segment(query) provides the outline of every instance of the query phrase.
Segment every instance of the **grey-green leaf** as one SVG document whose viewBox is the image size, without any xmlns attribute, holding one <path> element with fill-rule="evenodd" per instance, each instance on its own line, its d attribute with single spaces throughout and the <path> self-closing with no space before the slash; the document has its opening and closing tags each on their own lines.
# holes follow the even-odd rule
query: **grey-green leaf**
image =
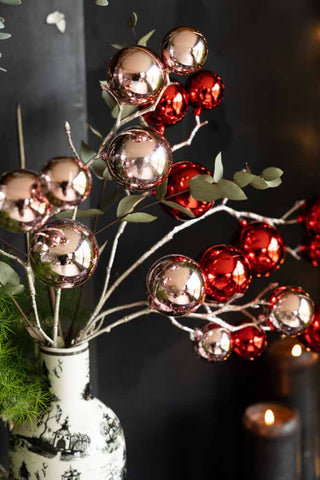
<svg viewBox="0 0 320 480">
<path fill-rule="evenodd" d="M 161 203 L 169 207 L 177 210 L 183 213 L 189 217 L 191 218 L 195 218 L 195 215 L 189 210 L 177 203 L 172 201 L 163 200 Z"/>
<path fill-rule="evenodd" d="M 154 33 L 155 31 L 155 29 L 152 30 L 142 37 L 140 39 L 137 44 L 140 46 L 147 46 L 147 43 Z"/>
<path fill-rule="evenodd" d="M 81 147 L 80 154 L 81 158 L 84 163 L 88 163 L 96 154 L 96 152 L 89 147 L 86 143 L 82 141 L 81 143 Z"/>
<path fill-rule="evenodd" d="M 89 128 L 93 134 L 97 136 L 98 138 L 102 139 L 103 137 L 101 133 L 93 127 L 90 125 L 89 124 Z"/>
<path fill-rule="evenodd" d="M 122 217 L 129 213 L 134 207 L 137 203 L 137 202 L 146 197 L 143 195 L 131 195 L 123 198 L 120 201 L 117 208 L 117 218 Z"/>
<path fill-rule="evenodd" d="M 214 182 L 218 183 L 223 177 L 223 171 L 222 156 L 221 151 L 216 157 L 215 159 L 214 170 L 213 178 Z"/>
<path fill-rule="evenodd" d="M 282 182 L 281 178 L 277 178 L 277 179 L 269 181 L 266 181 L 266 182 L 270 188 L 275 188 L 282 184 Z"/>
<path fill-rule="evenodd" d="M 108 181 L 114 180 L 113 179 L 111 175 L 108 167 L 107 166 L 103 172 L 103 178 L 107 180 Z"/>
<path fill-rule="evenodd" d="M 112 111 L 117 104 L 117 103 L 113 96 L 107 91 L 103 89 L 102 92 L 102 97 L 104 101 L 105 101 L 107 105 Z M 101 85 L 103 85 L 103 82 L 100 82 Z"/>
<path fill-rule="evenodd" d="M 0 4 L 1 3 L 9 5 L 21 5 L 21 0 L 0 0 Z"/>
<path fill-rule="evenodd" d="M 132 29 L 134 29 L 136 25 L 138 20 L 138 16 L 137 16 L 136 12 L 133 11 L 130 17 L 128 18 L 127 23 L 128 27 Z"/>
<path fill-rule="evenodd" d="M 91 168 L 95 175 L 96 175 L 98 179 L 104 179 L 104 172 L 106 169 L 106 163 L 100 158 L 99 157 L 91 166 Z"/>
<path fill-rule="evenodd" d="M 156 187 L 156 196 L 158 200 L 163 200 L 165 197 L 167 190 L 167 186 L 168 182 L 167 178 L 165 181 Z"/>
<path fill-rule="evenodd" d="M 11 34 L 9 33 L 0 32 L 0 40 L 5 40 L 11 37 Z"/>
<path fill-rule="evenodd" d="M 5 28 L 4 19 L 3 20 L 1 16 L 0 21 L 0 29 L 1 29 Z"/>
<path fill-rule="evenodd" d="M 231 200 L 235 200 L 239 201 L 248 199 L 247 198 L 247 197 L 241 188 L 237 184 L 233 182 L 228 180 L 223 179 L 219 181 L 218 185 L 223 194 L 223 196 Z"/>
<path fill-rule="evenodd" d="M 18 295 L 24 292 L 24 285 L 21 284 L 17 285 L 10 285 L 8 284 L 0 288 L 0 295 Z"/>
<path fill-rule="evenodd" d="M 255 176 L 252 174 L 245 171 L 238 171 L 233 175 L 233 179 L 241 188 L 245 187 L 251 183 Z"/>
<path fill-rule="evenodd" d="M 97 0 L 95 1 L 96 5 L 101 6 L 108 6 L 109 4 L 108 0 Z"/>
<path fill-rule="evenodd" d="M 192 197 L 197 200 L 210 202 L 223 198 L 223 195 L 217 184 L 211 184 L 198 178 L 202 176 L 197 176 L 189 181 L 189 186 Z"/>
<path fill-rule="evenodd" d="M 100 247 L 99 245 L 98 252 L 99 250 L 99 254 L 100 256 L 103 252 L 108 242 L 108 240 L 106 240 Z"/>
<path fill-rule="evenodd" d="M 127 45 L 121 44 L 114 43 L 110 44 L 110 46 L 118 50 L 120 50 L 126 46 Z"/>
<path fill-rule="evenodd" d="M 283 175 L 284 172 L 279 168 L 275 167 L 268 167 L 262 171 L 262 175 L 263 179 L 267 181 L 271 181 L 275 180 L 279 178 Z"/>
<path fill-rule="evenodd" d="M 125 216 L 122 220 L 122 221 L 126 221 L 134 223 L 149 223 L 154 221 L 158 218 L 157 217 L 147 213 L 141 212 L 135 212 L 137 213 L 132 213 Z"/>
<path fill-rule="evenodd" d="M 101 209 L 78 209 L 77 213 L 76 218 L 91 218 L 96 216 L 97 215 L 101 215 L 104 213 Z M 64 211 L 57 214 L 56 217 L 61 218 L 72 218 L 73 214 L 73 210 L 68 209 Z"/>
<path fill-rule="evenodd" d="M 133 105 L 123 105 L 122 109 L 121 118 L 121 119 L 125 119 L 126 118 L 138 109 L 139 108 Z M 119 110 L 119 109 L 118 105 L 114 105 L 116 106 L 112 109 L 111 114 L 113 118 L 117 118 Z"/>
<path fill-rule="evenodd" d="M 269 188 L 269 186 L 267 182 L 262 178 L 258 176 L 254 176 L 254 178 L 251 183 L 251 186 L 256 189 L 260 190 L 264 190 Z"/>
<path fill-rule="evenodd" d="M 7 285 L 7 284 L 16 286 L 20 284 L 20 280 L 19 276 L 12 267 L 8 264 L 4 262 L 0 261 L 0 285 L 3 286 Z"/>
</svg>

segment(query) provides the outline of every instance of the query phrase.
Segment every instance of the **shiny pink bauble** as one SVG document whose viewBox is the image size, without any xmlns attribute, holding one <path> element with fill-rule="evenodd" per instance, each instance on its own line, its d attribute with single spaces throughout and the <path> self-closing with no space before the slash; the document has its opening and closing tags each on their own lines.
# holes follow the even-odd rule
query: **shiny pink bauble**
<svg viewBox="0 0 320 480">
<path fill-rule="evenodd" d="M 172 151 L 168 142 L 163 136 L 152 128 L 140 127 L 130 127 L 117 135 L 111 142 L 105 156 L 110 173 L 115 181 L 121 185 L 122 187 L 131 191 L 143 191 L 152 189 L 167 179 L 172 163 Z"/>
<path fill-rule="evenodd" d="M 60 209 L 67 209 L 71 207 L 77 206 L 88 197 L 91 187 L 91 176 L 90 171 L 86 165 L 75 157 L 57 157 L 48 161 L 41 170 L 40 175 L 41 189 L 51 204 Z"/>
<path fill-rule="evenodd" d="M 194 348 L 196 353 L 200 358 L 209 362 L 223 362 L 230 356 L 232 349 L 232 339 L 230 331 L 213 323 L 209 323 L 204 326 L 195 330 L 194 339 Z"/>
<path fill-rule="evenodd" d="M 146 278 L 147 294 L 150 307 L 168 315 L 179 316 L 186 315 L 196 310 L 204 300 L 205 296 L 205 281 L 198 263 L 188 257 L 181 255 L 168 255 L 156 261 L 150 269 Z"/>
<path fill-rule="evenodd" d="M 249 287 L 252 277 L 249 263 L 240 250 L 230 245 L 221 244 L 213 246 L 207 249 L 200 260 L 200 266 L 206 279 L 206 301 L 224 303 L 237 294 L 242 296 Z"/>
<path fill-rule="evenodd" d="M 29 254 L 32 268 L 35 275 L 44 283 L 53 287 L 65 289 L 77 287 L 82 284 L 91 277 L 97 267 L 98 257 L 98 246 L 94 235 L 86 226 L 76 221 L 68 219 L 58 219 L 49 222 L 35 232 L 31 238 Z"/>
<path fill-rule="evenodd" d="M 188 74 L 198 70 L 202 67 L 206 60 L 208 52 L 207 43 L 203 34 L 191 27 L 186 26 L 183 26 L 172 29 L 164 38 L 161 47 L 161 53 L 163 61 L 170 72 L 180 75 Z"/>
<path fill-rule="evenodd" d="M 109 89 L 118 99 L 122 103 L 140 106 L 154 102 L 159 94 L 164 85 L 165 77 L 162 61 L 151 51 L 147 48 L 139 46 L 129 46 L 118 51 L 112 58 L 108 66 L 107 73 L 107 80 Z"/>
<path fill-rule="evenodd" d="M 43 194 L 41 190 L 39 178 L 35 172 L 20 169 L 8 172 L 4 174 L 0 177 L 0 226 L 8 230 L 15 232 L 29 232 L 38 228 L 46 222 L 51 212 L 51 207 L 48 200 Z"/>
</svg>

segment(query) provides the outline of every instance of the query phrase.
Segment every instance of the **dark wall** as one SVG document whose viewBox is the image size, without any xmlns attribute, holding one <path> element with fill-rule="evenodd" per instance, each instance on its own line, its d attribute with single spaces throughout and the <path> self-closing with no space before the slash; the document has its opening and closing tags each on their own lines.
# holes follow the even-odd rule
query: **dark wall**
<svg viewBox="0 0 320 480">
<path fill-rule="evenodd" d="M 110 116 L 100 96 L 98 81 L 104 78 L 107 60 L 115 51 L 107 44 L 131 42 L 125 21 L 133 8 L 139 15 L 138 32 L 139 36 L 156 27 L 150 46 L 158 51 L 162 36 L 175 25 L 193 25 L 206 35 L 210 52 L 206 67 L 221 75 L 226 85 L 226 95 L 221 107 L 202 116 L 210 122 L 199 134 L 192 146 L 175 154 L 175 160 L 192 159 L 211 168 L 216 153 L 222 149 L 227 179 L 247 161 L 258 174 L 265 166 L 274 165 L 285 170 L 284 185 L 274 191 L 248 191 L 250 201 L 233 206 L 276 216 L 281 215 L 298 199 L 318 194 L 319 114 L 320 9 L 315 1 L 299 0 L 284 2 L 269 0 L 163 1 L 159 2 L 111 0 L 108 8 L 95 7 L 93 0 L 86 0 L 84 9 L 87 76 L 87 121 L 103 133 L 111 126 Z M 238 478 L 242 457 L 240 420 L 245 406 L 269 395 L 264 389 L 263 358 L 251 364 L 232 357 L 225 365 L 208 365 L 196 358 L 187 335 L 173 328 L 162 316 L 150 315 L 118 329 L 96 341 L 97 353 L 95 391 L 119 416 L 126 433 L 128 452 L 128 470 L 130 479 L 191 479 L 216 476 L 229 480 Z M 68 152 L 63 133 L 63 123 L 67 118 L 72 125 L 76 143 L 83 137 L 86 113 L 85 99 L 82 2 L 78 0 L 53 0 L 49 1 L 33 0 L 32 7 L 26 1 L 22 7 L 2 9 L 14 39 L 1 44 L 9 72 L 1 77 L 1 128 L 0 139 L 3 169 L 17 167 L 14 113 L 16 99 L 23 99 L 28 162 L 36 169 L 49 157 Z M 110 298 L 110 306 L 145 299 L 145 274 L 153 261 L 164 254 L 178 252 L 197 258 L 206 247 L 219 242 L 230 242 L 237 228 L 235 221 L 218 214 L 180 235 L 139 268 Z M 122 239 L 112 278 L 117 276 L 176 223 L 159 209 L 158 223 L 142 226 L 130 225 Z M 319 273 L 306 262 L 297 263 L 289 257 L 280 271 L 266 280 L 255 281 L 247 294 L 249 299 L 269 281 L 300 284 L 318 300 Z M 61 35 L 54 27 L 43 24 L 45 16 L 56 9 L 67 14 L 67 34 Z M 193 126 L 192 113 L 178 126 L 167 132 L 172 144 L 187 137 Z M 294 247 L 304 234 L 299 227 L 281 229 L 288 244 Z M 95 283 L 98 296 L 109 250 L 101 259 Z M 98 240 L 111 239 L 114 232 L 109 230 Z"/>
</svg>

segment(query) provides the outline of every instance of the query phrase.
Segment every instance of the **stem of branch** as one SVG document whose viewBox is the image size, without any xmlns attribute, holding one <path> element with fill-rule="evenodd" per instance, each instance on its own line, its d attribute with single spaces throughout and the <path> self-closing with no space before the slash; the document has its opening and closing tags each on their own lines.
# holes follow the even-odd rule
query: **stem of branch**
<svg viewBox="0 0 320 480">
<path fill-rule="evenodd" d="M 71 134 L 71 129 L 70 125 L 68 121 L 65 122 L 65 127 L 64 127 L 68 142 L 69 145 L 71 150 L 75 156 L 78 160 L 81 160 L 80 156 L 77 151 L 74 145 Z"/>
<path fill-rule="evenodd" d="M 60 310 L 61 294 L 61 288 L 57 288 L 59 289 L 56 289 L 55 303 L 54 309 L 53 326 L 53 343 L 54 347 L 57 347 L 58 341 L 58 335 L 59 315 Z"/>
<path fill-rule="evenodd" d="M 173 146 L 172 148 L 172 152 L 174 152 L 184 147 L 189 146 L 191 145 L 194 138 L 198 131 L 204 126 L 208 124 L 208 121 L 203 121 L 205 122 L 200 123 L 200 117 L 195 115 L 196 125 L 191 132 L 191 133 L 188 139 L 187 140 Z"/>
</svg>

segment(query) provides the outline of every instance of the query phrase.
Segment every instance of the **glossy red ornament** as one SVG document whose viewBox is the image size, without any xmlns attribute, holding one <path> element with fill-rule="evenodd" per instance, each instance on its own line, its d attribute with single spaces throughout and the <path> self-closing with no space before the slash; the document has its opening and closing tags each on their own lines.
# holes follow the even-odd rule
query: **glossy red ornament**
<svg viewBox="0 0 320 480">
<path fill-rule="evenodd" d="M 189 161 L 181 161 L 172 165 L 168 179 L 166 197 L 177 194 L 188 189 L 189 181 L 195 176 L 201 174 L 206 174 L 210 175 L 210 172 L 203 166 L 197 163 Z M 192 198 L 190 192 L 186 192 L 171 198 L 170 200 L 175 202 L 191 211 L 197 218 L 210 209 L 214 202 L 199 201 Z M 183 220 L 191 218 L 179 211 L 161 204 L 165 211 L 178 220 Z"/>
<path fill-rule="evenodd" d="M 302 334 L 299 338 L 305 346 L 315 352 L 320 353 L 320 307 L 318 304 L 315 308 L 314 316 L 310 324 L 307 328 Z"/>
<path fill-rule="evenodd" d="M 261 355 L 265 348 L 267 344 L 265 331 L 255 326 L 249 326 L 238 330 L 232 333 L 233 351 L 239 356 L 248 360 L 253 360 Z"/>
<path fill-rule="evenodd" d="M 306 254 L 307 258 L 312 262 L 313 266 L 317 267 L 318 266 L 320 265 L 320 235 L 317 235 L 313 237 L 309 238 L 303 247 L 302 246 L 302 251 Z"/>
<path fill-rule="evenodd" d="M 155 110 L 146 114 L 144 117 L 149 123 L 155 126 L 160 133 L 164 132 L 166 126 L 174 125 L 183 119 L 187 112 L 189 104 L 189 99 L 188 94 L 184 87 L 178 82 L 175 84 L 169 85 L 164 92 Z"/>
<path fill-rule="evenodd" d="M 244 222 L 242 227 L 237 245 L 243 252 L 250 264 L 252 274 L 258 277 L 266 277 L 270 275 L 270 273 L 278 269 L 284 260 L 285 252 L 285 246 L 282 237 L 275 227 L 263 222 L 254 222 L 250 223 Z"/>
<path fill-rule="evenodd" d="M 244 257 L 241 251 L 233 246 L 221 244 L 213 246 L 207 249 L 199 262 L 206 279 L 206 291 L 207 295 L 206 302 L 225 302 L 235 295 L 244 293 L 249 286 L 252 277 L 248 260 Z"/>
<path fill-rule="evenodd" d="M 307 202 L 303 209 L 303 213 L 302 214 L 304 218 L 307 231 L 309 235 L 316 235 L 320 234 L 320 197 L 311 200 Z"/>
<path fill-rule="evenodd" d="M 186 88 L 189 94 L 189 99 L 190 103 L 194 108 L 194 115 L 200 115 L 202 110 L 210 110 L 218 106 L 223 99 L 225 88 L 221 78 L 213 72 L 203 70 L 191 75 L 187 81 Z"/>
</svg>

